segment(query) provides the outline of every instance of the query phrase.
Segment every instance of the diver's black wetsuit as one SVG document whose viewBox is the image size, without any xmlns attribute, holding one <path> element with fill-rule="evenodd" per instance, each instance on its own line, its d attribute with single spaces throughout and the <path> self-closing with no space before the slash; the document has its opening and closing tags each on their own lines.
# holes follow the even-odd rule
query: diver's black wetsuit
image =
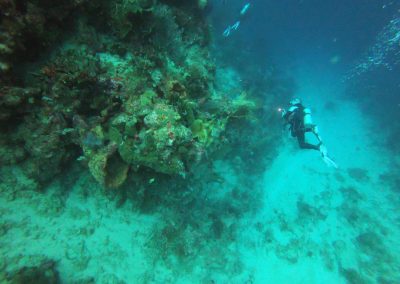
<svg viewBox="0 0 400 284">
<path fill-rule="evenodd" d="M 304 110 L 304 106 L 301 104 L 296 104 L 295 107 L 298 107 L 292 111 L 288 110 L 283 117 L 285 120 L 286 124 L 290 125 L 290 129 L 292 137 L 296 137 L 298 141 L 299 147 L 303 149 L 309 149 L 320 150 L 321 142 L 317 145 L 310 144 L 305 141 L 305 132 L 313 132 L 314 134 L 313 128 L 305 127 L 304 122 L 304 117 L 305 115 Z"/>
</svg>

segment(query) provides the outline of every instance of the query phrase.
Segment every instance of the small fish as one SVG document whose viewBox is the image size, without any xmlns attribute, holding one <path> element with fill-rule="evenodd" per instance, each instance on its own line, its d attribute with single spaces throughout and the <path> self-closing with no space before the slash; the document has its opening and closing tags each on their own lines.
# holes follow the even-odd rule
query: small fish
<svg viewBox="0 0 400 284">
<path fill-rule="evenodd" d="M 250 3 L 246 3 L 243 7 L 241 11 L 240 12 L 241 15 L 243 15 L 247 12 L 250 7 Z"/>
<path fill-rule="evenodd" d="M 237 30 L 240 24 L 240 21 L 236 21 L 238 22 L 234 22 L 236 23 L 230 27 L 232 28 L 230 29 Z"/>
<path fill-rule="evenodd" d="M 231 26 L 229 26 L 224 30 L 223 35 L 224 37 L 228 37 L 230 34 L 231 30 Z"/>
</svg>

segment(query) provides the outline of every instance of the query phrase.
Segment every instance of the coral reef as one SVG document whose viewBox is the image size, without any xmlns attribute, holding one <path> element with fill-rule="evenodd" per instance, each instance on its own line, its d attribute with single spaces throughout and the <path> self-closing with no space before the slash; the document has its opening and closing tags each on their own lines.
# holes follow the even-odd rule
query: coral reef
<svg viewBox="0 0 400 284">
<path fill-rule="evenodd" d="M 209 30 L 203 11 L 208 1 L 164 1 L 140 0 L 86 1 L 60 1 L 55 6 L 46 1 L 0 1 L 1 12 L 0 61 L 2 75 L 0 79 L 0 162 L 3 167 L 18 166 L 26 177 L 41 186 L 76 161 L 85 164 L 96 180 L 105 187 L 114 188 L 120 187 L 130 175 L 140 175 L 144 171 L 150 170 L 157 174 L 188 176 L 194 165 L 216 153 L 221 157 L 235 150 L 227 147 L 229 131 L 242 123 L 256 120 L 256 113 L 259 108 L 250 94 L 240 90 L 233 94 L 222 94 L 214 86 L 216 68 L 210 55 L 209 44 Z"/>
</svg>

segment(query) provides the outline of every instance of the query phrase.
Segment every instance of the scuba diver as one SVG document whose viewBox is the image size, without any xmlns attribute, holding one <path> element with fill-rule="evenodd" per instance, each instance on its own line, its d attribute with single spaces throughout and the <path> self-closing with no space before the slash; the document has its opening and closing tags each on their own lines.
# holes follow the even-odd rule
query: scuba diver
<svg viewBox="0 0 400 284">
<path fill-rule="evenodd" d="M 223 36 L 226 37 L 230 36 L 231 32 L 238 29 L 241 23 L 241 21 L 247 13 L 249 8 L 250 8 L 250 3 L 246 3 L 242 8 L 239 15 L 239 20 L 237 20 L 233 25 L 229 25 L 225 30 L 224 29 Z"/>
<path fill-rule="evenodd" d="M 304 106 L 299 98 L 295 98 L 290 101 L 290 105 L 288 110 L 282 109 L 278 109 L 281 113 L 282 117 L 285 121 L 284 127 L 286 128 L 288 125 L 292 137 L 296 137 L 300 148 L 303 149 L 311 149 L 316 150 L 320 152 L 324 161 L 324 162 L 337 168 L 336 164 L 327 154 L 327 149 L 323 143 L 317 127 L 312 121 L 311 113 L 310 109 Z M 306 141 L 305 134 L 308 132 L 312 132 L 318 140 L 319 144 L 311 144 Z"/>
</svg>

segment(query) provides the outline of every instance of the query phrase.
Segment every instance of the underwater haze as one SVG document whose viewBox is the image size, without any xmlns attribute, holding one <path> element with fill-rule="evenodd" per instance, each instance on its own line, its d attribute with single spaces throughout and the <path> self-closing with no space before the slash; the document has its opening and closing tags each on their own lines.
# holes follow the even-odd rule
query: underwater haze
<svg viewBox="0 0 400 284">
<path fill-rule="evenodd" d="M 400 94 L 400 2 L 389 0 L 253 0 L 0 0 L 0 283 L 128 283 L 277 284 L 400 283 Z"/>
</svg>

